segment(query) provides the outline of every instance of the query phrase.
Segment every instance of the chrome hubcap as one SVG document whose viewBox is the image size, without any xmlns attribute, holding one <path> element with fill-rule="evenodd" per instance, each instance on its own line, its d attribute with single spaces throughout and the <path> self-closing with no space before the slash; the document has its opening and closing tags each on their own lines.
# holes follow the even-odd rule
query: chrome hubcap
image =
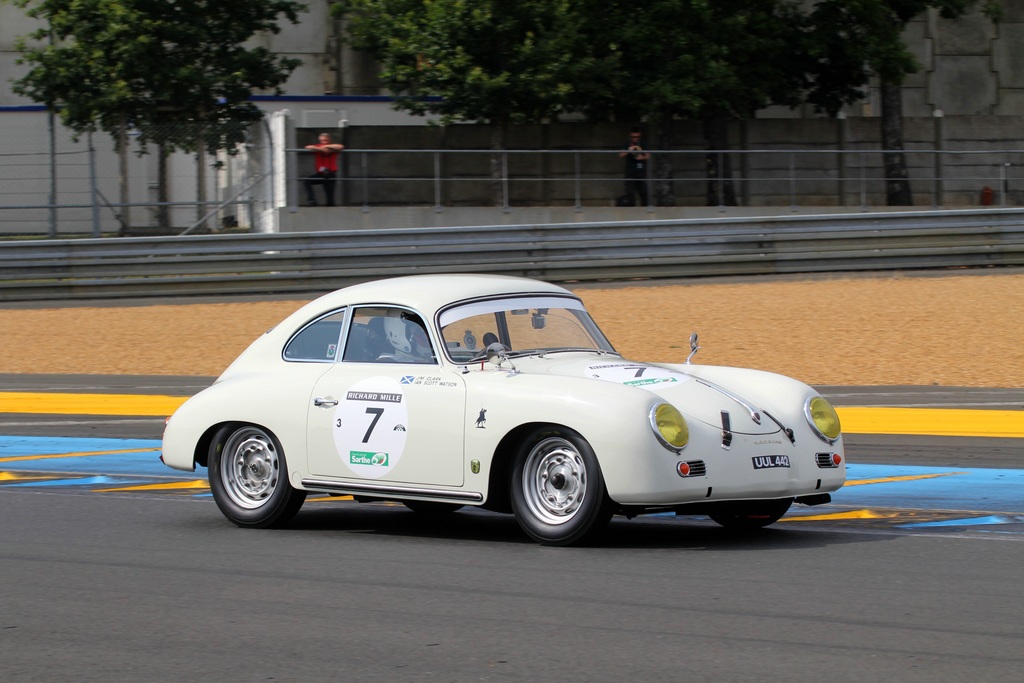
<svg viewBox="0 0 1024 683">
<path fill-rule="evenodd" d="M 546 523 L 557 525 L 570 521 L 579 510 L 586 496 L 588 482 L 586 467 L 582 456 L 571 443 L 561 437 L 551 437 L 540 442 L 531 451 L 527 458 L 523 472 L 523 485 L 525 502 L 533 515 Z"/>
<path fill-rule="evenodd" d="M 235 432 L 224 446 L 223 466 L 221 470 L 221 478 L 226 490 L 232 501 L 243 508 L 254 509 L 263 505 L 277 488 L 280 474 L 280 465 L 277 452 L 269 436 L 257 428 L 247 428 Z"/>
</svg>

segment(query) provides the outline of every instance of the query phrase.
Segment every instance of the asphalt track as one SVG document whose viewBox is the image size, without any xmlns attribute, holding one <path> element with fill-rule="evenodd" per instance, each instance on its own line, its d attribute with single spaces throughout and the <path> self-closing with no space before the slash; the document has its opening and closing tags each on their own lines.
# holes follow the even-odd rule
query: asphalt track
<svg viewBox="0 0 1024 683">
<path fill-rule="evenodd" d="M 614 521 L 599 545 L 558 550 L 530 544 L 509 517 L 469 510 L 441 519 L 422 517 L 393 504 L 361 505 L 345 499 L 312 498 L 288 530 L 244 532 L 228 524 L 216 510 L 202 476 L 168 470 L 157 462 L 163 417 L 180 400 L 207 385 L 211 378 L 23 376 L 0 376 L 0 564 L 4 589 L 0 612 L 0 678 L 7 680 L 376 680 L 758 681 L 816 675 L 838 681 L 1018 681 L 1024 666 L 1024 464 L 1024 390 L 820 387 L 839 409 L 844 423 L 849 482 L 827 506 L 794 509 L 781 523 L 755 534 L 730 534 L 704 519 L 663 516 Z"/>
</svg>

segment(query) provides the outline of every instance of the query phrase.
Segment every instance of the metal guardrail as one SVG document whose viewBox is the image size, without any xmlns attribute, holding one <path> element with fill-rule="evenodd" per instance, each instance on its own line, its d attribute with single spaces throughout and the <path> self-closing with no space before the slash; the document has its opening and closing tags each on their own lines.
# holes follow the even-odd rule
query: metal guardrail
<svg viewBox="0 0 1024 683">
<path fill-rule="evenodd" d="M 706 276 L 1024 265 L 1024 209 L 641 221 L 636 222 L 394 229 L 296 233 L 21 241 L 0 242 L 0 301 L 101 299 L 105 298 L 320 292 L 381 277 L 426 273 L 484 272 L 526 276 L 556 282 Z"/>
</svg>

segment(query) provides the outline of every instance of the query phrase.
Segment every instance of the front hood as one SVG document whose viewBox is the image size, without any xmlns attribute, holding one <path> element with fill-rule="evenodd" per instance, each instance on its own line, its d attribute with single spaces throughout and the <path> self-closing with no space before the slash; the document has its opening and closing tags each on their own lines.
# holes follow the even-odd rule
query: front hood
<svg viewBox="0 0 1024 683">
<path fill-rule="evenodd" d="M 723 411 L 727 412 L 731 430 L 740 434 L 761 435 L 779 432 L 780 426 L 767 416 L 756 402 L 743 396 L 742 390 L 717 384 L 679 370 L 652 364 L 614 358 L 560 359 L 553 355 L 543 358 L 513 359 L 519 369 L 525 372 L 560 376 L 583 377 L 630 387 L 657 395 L 672 404 L 686 416 L 719 428 L 723 427 Z"/>
</svg>

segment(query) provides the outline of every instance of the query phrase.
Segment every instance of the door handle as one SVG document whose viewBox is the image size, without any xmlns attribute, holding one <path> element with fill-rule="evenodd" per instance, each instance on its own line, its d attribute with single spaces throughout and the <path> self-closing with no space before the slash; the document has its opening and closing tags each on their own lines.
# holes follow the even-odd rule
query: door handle
<svg viewBox="0 0 1024 683">
<path fill-rule="evenodd" d="M 339 401 L 335 399 L 327 398 L 322 398 L 318 397 L 314 399 L 314 405 L 318 407 L 332 407 L 338 405 Z"/>
</svg>

